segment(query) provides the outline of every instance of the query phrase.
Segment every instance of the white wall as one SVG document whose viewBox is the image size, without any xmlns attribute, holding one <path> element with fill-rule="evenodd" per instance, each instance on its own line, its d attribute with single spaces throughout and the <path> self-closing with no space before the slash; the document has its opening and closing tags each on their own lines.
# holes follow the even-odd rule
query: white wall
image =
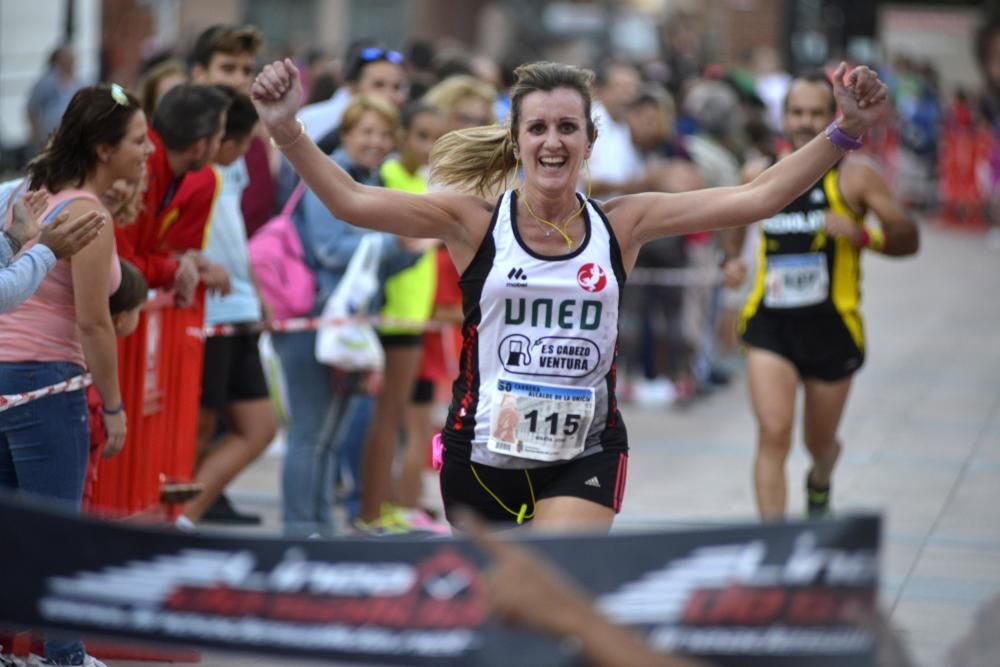
<svg viewBox="0 0 1000 667">
<path fill-rule="evenodd" d="M 879 13 L 879 38 L 885 62 L 890 62 L 894 55 L 903 54 L 915 59 L 931 61 L 941 74 L 942 92 L 949 96 L 959 85 L 973 91 L 981 86 L 980 70 L 974 55 L 974 37 L 980 18 L 979 11 L 975 9 L 938 6 L 903 6 L 883 7 Z"/>
<path fill-rule="evenodd" d="M 24 108 L 32 85 L 44 70 L 49 53 L 63 40 L 65 0 L 0 0 L 0 147 L 21 145 L 27 140 L 28 130 Z M 75 7 L 75 33 L 73 43 L 76 51 L 78 75 L 83 82 L 90 83 L 96 79 L 99 67 L 100 27 L 101 16 L 100 0 L 73 0 Z"/>
</svg>

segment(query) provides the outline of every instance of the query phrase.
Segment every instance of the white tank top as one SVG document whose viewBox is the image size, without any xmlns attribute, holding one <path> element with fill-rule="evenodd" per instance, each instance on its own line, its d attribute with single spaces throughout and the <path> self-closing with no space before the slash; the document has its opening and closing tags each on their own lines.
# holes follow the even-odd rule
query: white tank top
<svg viewBox="0 0 1000 667">
<path fill-rule="evenodd" d="M 555 464 L 604 450 L 625 450 L 628 442 L 615 397 L 615 360 L 617 353 L 619 305 L 626 278 L 620 250 L 608 221 L 592 200 L 584 208 L 585 236 L 579 247 L 564 256 L 541 256 L 527 247 L 516 229 L 516 194 L 508 191 L 501 197 L 484 240 L 460 281 L 465 316 L 459 378 L 455 381 L 448 421 L 442 435 L 448 451 L 477 463 L 504 468 L 529 468 Z"/>
</svg>

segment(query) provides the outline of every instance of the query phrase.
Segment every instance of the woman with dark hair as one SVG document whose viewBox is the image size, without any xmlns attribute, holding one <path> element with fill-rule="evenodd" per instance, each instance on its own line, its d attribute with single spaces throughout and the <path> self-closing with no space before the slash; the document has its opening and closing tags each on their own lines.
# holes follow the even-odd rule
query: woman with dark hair
<svg viewBox="0 0 1000 667">
<path fill-rule="evenodd" d="M 882 113 L 888 90 L 869 69 L 854 69 L 847 84 L 838 77 L 837 98 L 844 115 L 827 132 L 747 185 L 674 193 L 654 192 L 625 196 L 600 204 L 579 195 L 577 185 L 598 134 L 591 118 L 591 72 L 555 63 L 536 63 L 519 67 L 512 90 L 509 126 L 481 127 L 449 133 L 436 143 L 431 159 L 433 181 L 454 191 L 418 195 L 361 185 L 330 161 L 312 143 L 295 117 L 302 91 L 295 66 L 288 60 L 266 66 L 251 88 L 262 121 L 280 149 L 323 204 L 338 217 L 361 227 L 412 237 L 442 239 L 460 272 L 465 318 L 459 376 L 442 438 L 445 448 L 440 482 L 448 517 L 462 504 L 495 521 L 520 523 L 530 518 L 541 527 L 609 529 L 624 493 L 628 443 L 615 395 L 619 300 L 642 244 L 660 237 L 742 225 L 773 215 L 816 181 L 849 150 Z M 500 408 L 512 405 L 519 417 L 511 438 L 499 426 Z M 492 203 L 484 195 L 505 184 L 523 166 L 523 182 Z"/>
<path fill-rule="evenodd" d="M 94 241 L 70 259 L 59 261 L 33 296 L 19 308 L 0 317 L 0 394 L 20 393 L 58 384 L 89 371 L 103 402 L 103 420 L 108 432 L 106 455 L 112 456 L 123 448 L 126 432 L 125 408 L 119 389 L 115 332 L 107 301 L 121 283 L 121 266 L 117 256 L 112 225 L 105 225 Z M 65 210 L 71 218 L 89 214 L 111 217 L 99 198 L 119 179 L 131 184 L 141 180 L 152 147 L 146 135 L 146 119 L 137 99 L 115 84 L 85 87 L 76 93 L 45 151 L 28 165 L 29 189 L 46 191 L 50 199 L 42 220 L 47 223 L 57 211 Z M 56 499 L 71 509 L 79 509 L 89 449 L 86 393 L 81 389 L 51 395 L 0 414 L 0 488 Z M 54 665 L 100 665 L 87 655 L 80 640 L 46 642 L 46 658 Z"/>
</svg>

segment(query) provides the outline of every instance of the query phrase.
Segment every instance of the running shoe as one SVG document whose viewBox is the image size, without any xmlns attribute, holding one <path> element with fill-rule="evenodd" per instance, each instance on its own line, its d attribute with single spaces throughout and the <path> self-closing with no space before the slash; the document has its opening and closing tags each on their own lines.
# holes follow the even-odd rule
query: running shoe
<svg viewBox="0 0 1000 667">
<path fill-rule="evenodd" d="M 380 517 L 372 521 L 365 522 L 357 518 L 352 525 L 360 533 L 372 536 L 380 536 L 414 534 L 426 534 L 445 535 L 450 534 L 450 529 L 447 525 L 433 520 L 425 511 L 418 509 L 405 509 L 386 503 L 382 505 Z"/>
<path fill-rule="evenodd" d="M 25 667 L 26 663 L 19 657 L 11 653 L 0 653 L 0 667 Z M 2 651 L 2 646 L 0 646 L 0 651 Z"/>
<path fill-rule="evenodd" d="M 411 527 L 412 531 L 432 533 L 438 535 L 451 535 L 451 530 L 448 524 L 435 520 L 428 512 L 420 508 L 396 508 L 399 517 L 403 522 Z"/>
<path fill-rule="evenodd" d="M 49 667 L 60 664 L 55 663 L 36 655 L 32 654 L 26 663 L 26 667 Z M 85 655 L 82 663 L 75 663 L 79 667 L 108 667 L 105 663 L 89 655 Z"/>
<path fill-rule="evenodd" d="M 807 518 L 812 519 L 828 518 L 831 514 L 830 505 L 830 497 L 831 493 L 830 484 L 823 487 L 815 484 L 812 480 L 811 475 L 812 471 L 811 468 L 806 477 Z"/>
<path fill-rule="evenodd" d="M 256 514 L 244 513 L 237 510 L 226 495 L 220 494 L 216 500 L 206 511 L 200 520 L 205 523 L 212 523 L 236 525 L 258 525 L 262 523 L 262 517 Z"/>
</svg>

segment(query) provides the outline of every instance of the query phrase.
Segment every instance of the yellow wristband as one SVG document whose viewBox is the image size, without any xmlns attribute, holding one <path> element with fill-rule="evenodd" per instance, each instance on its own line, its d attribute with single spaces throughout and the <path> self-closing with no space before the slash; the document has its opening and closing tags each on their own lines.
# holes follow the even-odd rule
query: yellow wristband
<svg viewBox="0 0 1000 667">
<path fill-rule="evenodd" d="M 303 121 L 297 118 L 298 128 L 299 126 L 299 132 L 294 139 L 282 144 L 276 142 L 272 136 L 270 140 L 272 145 L 279 150 L 283 150 L 293 145 L 306 135 L 306 128 Z"/>
<path fill-rule="evenodd" d="M 867 229 L 869 238 L 869 241 L 867 247 L 872 250 L 882 252 L 885 248 L 885 236 L 881 227 L 874 226 Z"/>
</svg>

